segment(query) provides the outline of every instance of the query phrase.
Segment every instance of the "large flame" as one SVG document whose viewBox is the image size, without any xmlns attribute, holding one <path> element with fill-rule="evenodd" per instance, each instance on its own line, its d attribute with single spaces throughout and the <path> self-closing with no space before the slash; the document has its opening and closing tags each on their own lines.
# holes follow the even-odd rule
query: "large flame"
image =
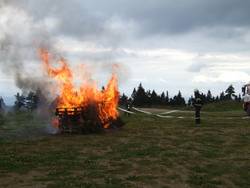
<svg viewBox="0 0 250 188">
<path fill-rule="evenodd" d="M 40 49 L 39 52 L 44 65 L 46 71 L 50 77 L 56 79 L 57 82 L 60 89 L 59 94 L 60 92 L 57 102 L 57 108 L 75 108 L 79 107 L 84 108 L 91 104 L 95 104 L 97 109 L 98 116 L 105 128 L 109 126 L 109 121 L 117 119 L 118 115 L 117 107 L 119 98 L 118 85 L 117 77 L 115 73 L 113 73 L 111 78 L 108 83 L 106 87 L 101 90 L 99 90 L 94 82 L 90 82 L 83 79 L 81 86 L 76 88 L 73 83 L 74 79 L 74 75 L 65 59 L 61 58 L 58 62 L 61 66 L 60 68 L 56 68 L 51 66 L 50 61 L 52 56 L 48 51 L 44 49 Z"/>
</svg>

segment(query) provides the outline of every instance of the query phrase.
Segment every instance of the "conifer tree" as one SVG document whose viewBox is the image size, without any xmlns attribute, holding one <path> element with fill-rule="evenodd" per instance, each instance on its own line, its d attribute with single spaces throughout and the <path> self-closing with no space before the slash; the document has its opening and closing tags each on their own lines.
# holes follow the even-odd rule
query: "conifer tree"
<svg viewBox="0 0 250 188">
<path fill-rule="evenodd" d="M 152 105 L 156 105 L 158 103 L 157 94 L 154 90 L 153 90 L 151 94 L 151 103 Z"/>
<path fill-rule="evenodd" d="M 166 97 L 164 92 L 163 91 L 160 97 L 160 105 L 166 105 Z"/>
<path fill-rule="evenodd" d="M 219 99 L 221 101 L 225 100 L 225 93 L 223 92 L 221 92 Z"/>
<path fill-rule="evenodd" d="M 206 97 L 206 102 L 208 103 L 213 102 L 213 97 L 210 90 L 208 90 Z"/>
<path fill-rule="evenodd" d="M 169 94 L 167 90 L 166 93 L 166 101 L 165 99 L 167 106 L 169 103 Z"/>
<path fill-rule="evenodd" d="M 134 105 L 138 106 L 142 106 L 146 104 L 147 100 L 147 96 L 145 90 L 142 85 L 140 82 L 136 92 L 135 88 L 132 94 L 133 102 Z"/>
<path fill-rule="evenodd" d="M 235 97 L 235 87 L 234 89 L 233 85 L 231 85 L 226 89 L 225 94 L 226 92 L 225 99 L 230 100 L 233 98 L 231 97 Z"/>
<path fill-rule="evenodd" d="M 25 96 L 24 95 L 20 95 L 19 91 L 15 96 L 16 99 L 15 104 L 14 106 L 16 110 L 20 110 L 21 108 L 25 106 Z"/>
<path fill-rule="evenodd" d="M 128 100 L 128 96 L 127 96 L 123 93 L 121 97 L 120 95 L 119 104 L 123 106 L 127 105 Z"/>
</svg>

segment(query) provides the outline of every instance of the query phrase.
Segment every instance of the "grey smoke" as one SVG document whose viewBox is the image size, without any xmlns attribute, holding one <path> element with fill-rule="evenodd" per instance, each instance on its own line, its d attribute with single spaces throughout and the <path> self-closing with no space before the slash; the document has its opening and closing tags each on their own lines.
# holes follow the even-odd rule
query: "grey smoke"
<svg viewBox="0 0 250 188">
<path fill-rule="evenodd" d="M 0 8 L 0 14 L 2 19 L 0 23 L 0 60 L 1 58 L 0 65 L 1 71 L 9 76 L 13 76 L 16 81 L 16 85 L 21 89 L 26 90 L 33 90 L 38 89 L 34 87 L 35 83 L 31 84 L 32 81 L 36 82 L 35 78 L 40 74 L 38 69 L 34 75 L 34 69 L 29 68 L 37 59 L 37 49 L 39 45 L 47 46 L 49 49 L 50 40 L 49 36 L 44 28 L 44 23 L 35 23 L 30 15 L 29 15 L 24 11 L 10 5 L 9 2 L 5 1 L 5 5 L 2 0 Z M 38 82 L 42 82 L 41 78 Z M 9 1 L 12 3 L 15 1 Z"/>
<path fill-rule="evenodd" d="M 40 62 L 37 51 L 39 47 L 43 47 L 59 54 L 59 51 L 55 49 L 55 41 L 61 36 L 75 37 L 82 40 L 98 41 L 99 44 L 112 43 L 115 47 L 119 41 L 119 35 L 115 34 L 109 27 L 108 29 L 106 20 L 100 16 L 93 15 L 86 11 L 80 2 L 81 1 L 60 1 L 56 0 L 52 2 L 47 0 L 42 1 L 16 0 L 6 1 L 0 0 L 0 17 L 4 18 L 0 22 L 0 68 L 3 73 L 13 77 L 16 82 L 16 86 L 23 91 L 35 90 L 40 87 L 46 89 L 47 80 L 42 77 Z M 112 52 L 104 56 L 100 55 L 99 59 L 104 58 L 108 58 L 112 59 Z"/>
</svg>

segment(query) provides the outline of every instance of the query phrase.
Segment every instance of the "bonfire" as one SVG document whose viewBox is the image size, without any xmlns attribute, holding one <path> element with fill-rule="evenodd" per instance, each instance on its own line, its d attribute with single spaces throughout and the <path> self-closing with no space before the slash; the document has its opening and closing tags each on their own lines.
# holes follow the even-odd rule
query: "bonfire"
<svg viewBox="0 0 250 188">
<path fill-rule="evenodd" d="M 91 81 L 86 80 L 82 80 L 81 86 L 77 87 L 74 84 L 74 74 L 69 65 L 65 59 L 61 58 L 56 62 L 61 66 L 57 67 L 53 67 L 50 62 L 55 59 L 53 57 L 48 51 L 44 49 L 40 49 L 40 56 L 44 66 L 47 75 L 55 80 L 59 89 L 59 95 L 56 100 L 56 106 L 55 113 L 57 116 L 52 122 L 53 126 L 59 128 L 62 132 L 69 131 L 71 132 L 75 130 L 82 132 L 90 132 L 119 127 L 122 125 L 117 108 L 118 106 L 119 95 L 117 75 L 113 72 L 107 86 L 101 89 L 98 89 L 97 84 Z"/>
</svg>

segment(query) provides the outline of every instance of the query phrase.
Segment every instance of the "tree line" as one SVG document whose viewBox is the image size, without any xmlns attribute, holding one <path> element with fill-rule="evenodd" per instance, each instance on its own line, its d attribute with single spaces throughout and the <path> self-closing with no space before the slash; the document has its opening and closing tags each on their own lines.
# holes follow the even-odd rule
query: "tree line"
<svg viewBox="0 0 250 188">
<path fill-rule="evenodd" d="M 119 105 L 125 106 L 129 103 L 135 106 L 180 106 L 191 105 L 192 101 L 193 101 L 194 97 L 193 95 L 189 97 L 187 101 L 185 99 L 182 95 L 181 91 L 178 91 L 178 93 L 172 97 L 170 97 L 168 91 L 159 94 L 154 90 L 145 90 L 141 83 L 140 83 L 138 87 L 133 89 L 133 91 L 130 97 L 123 93 L 120 97 L 119 101 Z M 33 110 L 37 109 L 40 103 L 45 103 L 46 101 L 45 97 L 42 94 L 40 89 L 35 91 L 31 91 L 26 94 L 22 94 L 18 93 L 15 95 L 15 99 L 14 108 L 16 110 L 24 109 Z M 213 96 L 210 90 L 205 93 L 198 91 L 199 96 L 204 104 L 217 102 L 229 100 L 241 101 L 241 95 L 236 95 L 235 88 L 231 85 L 224 91 L 222 91 L 218 96 Z M 0 110 L 2 110 L 5 104 L 2 97 L 0 97 Z"/>
<path fill-rule="evenodd" d="M 190 96 L 186 102 L 185 98 L 182 95 L 181 91 L 177 91 L 179 92 L 174 96 L 169 98 L 169 94 L 168 91 L 157 94 L 155 90 L 145 90 L 141 83 L 140 83 L 138 87 L 133 89 L 133 91 L 130 97 L 129 97 L 123 93 L 120 97 L 119 105 L 126 105 L 130 103 L 135 106 L 170 106 L 180 106 L 191 105 L 192 101 L 193 101 L 194 97 L 193 95 Z M 230 100 L 241 101 L 241 95 L 236 95 L 235 92 L 235 88 L 231 84 L 226 90 L 221 92 L 218 96 L 213 96 L 210 90 L 207 91 L 207 93 L 203 93 L 198 90 L 195 92 L 198 92 L 201 99 L 204 104 L 223 101 Z"/>
<path fill-rule="evenodd" d="M 15 96 L 15 98 L 14 109 L 18 111 L 18 110 L 25 109 L 32 111 L 33 110 L 37 109 L 40 101 L 40 99 L 42 95 L 40 89 L 37 89 L 35 92 L 31 91 L 26 94 L 27 95 L 18 93 Z"/>
</svg>

